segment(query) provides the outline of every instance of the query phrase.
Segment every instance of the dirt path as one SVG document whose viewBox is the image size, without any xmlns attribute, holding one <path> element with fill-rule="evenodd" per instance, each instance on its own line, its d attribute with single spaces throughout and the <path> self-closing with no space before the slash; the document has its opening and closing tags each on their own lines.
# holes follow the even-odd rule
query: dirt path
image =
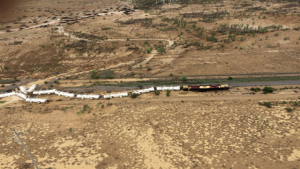
<svg viewBox="0 0 300 169">
<path fill-rule="evenodd" d="M 60 78 L 72 75 L 73 76 L 79 75 L 82 74 L 91 72 L 93 70 L 89 70 L 87 71 L 77 72 L 77 73 L 73 71 L 68 72 L 53 76 L 43 79 L 27 84 L 29 86 L 35 84 L 39 84 L 39 85 L 44 83 L 44 81 L 51 81 L 51 80 Z M 134 63 L 134 61 L 129 61 L 127 62 L 122 62 L 115 65 L 110 66 L 105 68 L 101 68 L 98 70 L 103 70 L 115 68 L 120 66 L 129 65 Z"/>
<path fill-rule="evenodd" d="M 53 20 L 47 23 L 40 24 L 26 28 L 21 29 L 23 30 L 32 29 L 34 28 L 38 28 L 42 26 L 52 25 L 57 24 L 60 22 L 60 19 L 56 19 L 58 20 Z M 20 29 L 18 28 L 14 29 L 8 29 L 12 32 L 20 31 Z M 5 31 L 0 31 L 0 33 L 8 33 Z"/>
<path fill-rule="evenodd" d="M 146 38 L 148 39 L 109 39 L 106 41 L 167 41 L 169 43 L 168 47 L 171 47 L 174 43 L 174 41 L 173 40 L 165 39 L 150 38 Z"/>
<path fill-rule="evenodd" d="M 146 39 L 108 39 L 105 41 L 167 41 L 169 43 L 168 46 L 169 47 L 171 47 L 174 43 L 174 41 L 173 40 L 165 39 L 152 38 L 148 38 Z M 73 39 L 78 40 L 84 40 L 88 42 L 90 42 L 90 40 L 82 38 L 77 37 L 65 31 L 64 30 L 63 26 L 61 24 L 60 26 L 56 26 L 58 29 L 58 33 L 63 34 L 65 36 L 67 36 Z M 96 43 L 100 43 L 102 42 L 98 42 Z"/>
</svg>

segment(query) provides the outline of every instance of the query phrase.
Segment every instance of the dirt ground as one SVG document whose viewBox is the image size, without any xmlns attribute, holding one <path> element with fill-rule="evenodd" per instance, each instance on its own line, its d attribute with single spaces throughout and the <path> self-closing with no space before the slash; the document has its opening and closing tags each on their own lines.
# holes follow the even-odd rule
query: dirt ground
<svg viewBox="0 0 300 169">
<path fill-rule="evenodd" d="M 207 0 L 158 4 L 143 9 L 138 3 L 143 1 L 78 0 L 74 1 L 62 0 L 41 1 L 37 0 L 16 1 L 7 8 L 0 7 L 0 90 L 21 85 L 29 86 L 33 84 L 56 88 L 86 86 L 101 82 L 114 84 L 119 83 L 173 77 L 210 75 L 215 77 L 235 74 L 247 77 L 251 74 L 263 74 L 273 76 L 282 74 L 299 76 L 300 72 L 299 29 L 300 4 L 295 1 L 268 1 L 256 0 L 251 2 L 235 0 L 229 1 Z M 43 95 L 37 97 L 50 99 L 51 103 L 43 104 L 26 103 L 18 97 L 4 98 L 0 100 L 0 168 L 7 169 L 15 168 L 26 169 L 35 168 L 20 142 L 13 141 L 11 128 L 24 133 L 21 137 L 40 168 L 50 169 L 135 168 L 256 168 L 289 169 L 300 168 L 299 122 L 300 118 L 300 87 L 294 85 L 290 86 L 276 86 L 276 91 L 272 94 L 253 93 L 249 87 L 234 87 L 227 91 L 210 92 L 172 91 L 169 98 L 164 91 L 158 96 L 152 93 L 144 94 L 135 99 L 129 98 L 90 100 L 73 99 L 52 95 Z M 102 95 L 110 91 L 92 91 Z M 108 86 L 109 90 L 114 86 Z"/>
<path fill-rule="evenodd" d="M 248 88 L 233 88 L 228 91 L 208 92 L 196 92 L 172 91 L 168 98 L 164 91 L 158 96 L 151 94 L 144 94 L 135 99 L 125 98 L 106 100 L 88 100 L 72 99 L 56 96 L 38 96 L 50 98 L 52 102 L 45 104 L 32 104 L 26 103 L 14 97 L 3 99 L 7 101 L 0 105 L 0 126 L 1 130 L 0 161 L 0 168 L 33 168 L 31 161 L 20 143 L 15 143 L 12 139 L 12 128 L 19 132 L 25 132 L 21 136 L 40 168 L 79 168 L 194 168 L 299 168 L 300 147 L 298 134 L 299 130 L 300 110 L 299 89 L 282 86 L 275 86 L 278 90 L 273 94 L 252 93 Z M 273 108 L 268 108 L 258 103 L 271 102 Z M 284 108 L 292 108 L 291 113 Z M 80 113 L 84 106 L 86 111 Z"/>
<path fill-rule="evenodd" d="M 207 3 L 201 4 L 194 2 L 190 4 L 173 4 L 159 5 L 147 10 L 134 10 L 134 5 L 126 1 L 79 1 L 73 2 L 64 0 L 53 3 L 49 1 L 25 1 L 15 6 L 10 13 L 6 11 L 7 15 L 0 15 L 5 22 L 1 22 L 0 45 L 0 60 L 0 76 L 4 78 L 16 78 L 21 79 L 36 78 L 40 79 L 73 76 L 77 78 L 90 79 L 91 71 L 96 69 L 103 70 L 109 69 L 115 72 L 115 78 L 149 77 L 168 76 L 216 75 L 221 74 L 282 73 L 299 73 L 299 36 L 299 4 L 292 2 L 265 2 L 257 1 L 250 3 L 245 3 L 238 1 L 218 1 L 214 4 Z M 128 15 L 124 13 L 123 8 L 132 10 Z M 165 52 L 160 50 L 165 48 Z"/>
</svg>

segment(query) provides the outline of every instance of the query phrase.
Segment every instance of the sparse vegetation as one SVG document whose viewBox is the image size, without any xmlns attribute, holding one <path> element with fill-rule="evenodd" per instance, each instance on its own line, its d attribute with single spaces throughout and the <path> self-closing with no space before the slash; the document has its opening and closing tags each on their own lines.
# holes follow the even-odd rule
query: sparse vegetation
<svg viewBox="0 0 300 169">
<path fill-rule="evenodd" d="M 262 91 L 261 90 L 261 88 L 257 87 L 253 87 L 249 90 L 256 92 Z"/>
<path fill-rule="evenodd" d="M 273 93 L 274 89 L 275 88 L 267 86 L 263 88 L 263 93 L 265 94 L 269 93 Z"/>
<path fill-rule="evenodd" d="M 181 79 L 182 82 L 187 82 L 188 78 L 187 80 L 187 76 L 182 76 Z"/>
<path fill-rule="evenodd" d="M 159 94 L 160 96 L 160 91 L 156 90 L 155 89 L 154 94 L 158 96 Z"/>
<path fill-rule="evenodd" d="M 88 105 L 86 103 L 81 110 L 75 113 L 77 114 L 77 115 L 85 113 L 87 110 L 88 109 L 92 108 Z"/>
<path fill-rule="evenodd" d="M 202 92 L 184 91 L 156 91 L 138 96 L 129 92 L 130 97 L 122 98 L 92 100 L 43 95 L 35 98 L 49 98 L 51 102 L 47 104 L 37 104 L 20 101 L 14 96 L 1 105 L 0 122 L 4 131 L 2 141 L 10 140 L 12 123 L 18 132 L 25 131 L 24 140 L 40 166 L 47 168 L 55 162 L 80 168 L 107 168 L 112 167 L 135 168 L 152 167 L 139 158 L 137 151 L 163 155 L 161 164 L 153 164 L 154 167 L 199 168 L 285 168 L 297 168 L 297 152 L 293 152 L 297 147 L 298 116 L 300 100 L 296 99 L 299 95 L 299 88 L 288 86 L 277 94 L 263 95 L 263 81 L 300 80 L 298 63 L 300 27 L 300 6 L 297 0 L 226 1 L 218 0 L 183 0 L 175 1 L 153 0 L 90 1 L 48 1 L 23 1 L 11 10 L 12 15 L 7 15 L 2 10 L 0 16 L 4 21 L 0 27 L 1 35 L 0 42 L 2 46 L 1 61 L 1 93 L 10 92 L 22 85 L 27 88 L 35 82 L 30 79 L 38 79 L 38 90 L 56 89 L 77 94 L 111 94 L 156 86 L 227 84 L 234 86 L 241 82 L 255 82 L 256 87 L 233 87 L 228 91 L 222 90 Z M 0 155 L 3 159 L 1 165 L 13 168 L 29 168 L 33 166 L 20 145 L 12 146 L 7 144 Z M 159 149 L 167 142 L 172 145 L 164 149 Z M 151 145 L 154 141 L 155 145 L 151 150 L 143 145 Z M 50 160 L 61 157 L 69 158 L 56 161 Z M 42 143 L 38 136 L 46 136 Z M 13 43 L 20 40 L 25 41 L 17 45 Z M 44 25 L 47 27 L 33 28 L 38 25 Z M 232 146 L 234 142 L 242 143 L 237 146 Z M 20 82 L 16 82 L 13 77 L 20 78 Z M 186 161 L 177 157 L 188 157 Z M 23 110 L 28 113 L 16 113 Z M 282 92 L 285 97 L 279 98 Z M 221 155 L 224 148 L 225 154 Z M 33 122 L 37 118 L 39 122 Z M 273 136 L 277 137 L 274 142 Z"/>
<path fill-rule="evenodd" d="M 134 99 L 138 97 L 140 95 L 136 93 L 132 93 L 131 96 L 132 99 Z"/>
<path fill-rule="evenodd" d="M 98 73 L 97 74 L 97 70 L 92 70 L 91 77 L 91 78 L 96 79 L 98 79 L 100 77 Z"/>
<path fill-rule="evenodd" d="M 272 102 L 263 102 L 261 105 L 265 106 L 269 108 L 272 108 L 271 103 Z"/>
<path fill-rule="evenodd" d="M 168 96 L 169 97 L 171 93 L 171 90 L 167 90 L 166 92 L 166 96 Z"/>
<path fill-rule="evenodd" d="M 164 46 L 160 46 L 157 48 L 157 52 L 161 54 L 165 54 L 166 52 L 166 48 Z"/>
</svg>

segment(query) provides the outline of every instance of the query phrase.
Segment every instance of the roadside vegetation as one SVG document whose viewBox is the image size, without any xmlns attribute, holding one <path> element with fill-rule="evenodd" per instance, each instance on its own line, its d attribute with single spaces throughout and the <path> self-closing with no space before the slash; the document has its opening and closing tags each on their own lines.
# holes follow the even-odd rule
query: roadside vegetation
<svg viewBox="0 0 300 169">
<path fill-rule="evenodd" d="M 247 78 L 249 77 L 243 78 L 233 78 L 232 80 L 228 80 L 228 78 L 212 78 L 200 79 L 194 78 L 196 79 L 191 78 L 187 81 L 186 82 L 184 77 L 182 80 L 182 77 L 178 79 L 177 77 L 173 76 L 172 75 L 172 79 L 168 80 L 162 80 L 164 79 L 158 80 L 145 81 L 127 82 L 123 82 L 118 84 L 104 81 L 101 81 L 90 86 L 118 86 L 122 87 L 137 86 L 149 86 L 167 85 L 171 85 L 192 84 L 207 84 L 232 83 L 252 82 L 267 81 L 275 81 L 294 80 L 300 80 L 299 76 L 290 77 L 292 76 L 282 77 L 261 77 Z"/>
</svg>

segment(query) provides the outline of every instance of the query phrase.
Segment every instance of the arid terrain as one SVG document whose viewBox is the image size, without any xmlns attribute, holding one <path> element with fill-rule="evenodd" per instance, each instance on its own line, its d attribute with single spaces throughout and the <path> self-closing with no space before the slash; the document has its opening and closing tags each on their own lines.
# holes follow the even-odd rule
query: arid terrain
<svg viewBox="0 0 300 169">
<path fill-rule="evenodd" d="M 201 92 L 189 91 L 172 91 L 169 96 L 167 90 L 156 94 L 152 92 L 140 95 L 135 98 L 129 97 L 97 100 L 70 98 L 55 95 L 29 96 L 50 99 L 49 103 L 41 104 L 24 102 L 20 97 L 15 96 L 0 98 L 0 169 L 34 169 L 33 164 L 20 142 L 14 142 L 12 128 L 23 133 L 21 137 L 40 168 L 50 169 L 155 168 L 210 168 L 293 169 L 300 168 L 300 31 L 300 2 L 295 0 L 258 0 L 248 1 L 234 0 L 230 1 L 214 0 L 117 0 L 113 1 L 105 0 L 14 0 L 0 2 L 0 94 L 12 91 L 22 85 L 27 88 L 33 84 L 39 84 L 37 90 L 53 89 L 72 92 L 76 94 L 85 93 L 102 95 L 117 92 L 130 92 L 136 89 L 151 86 L 195 84 L 231 83 L 229 90 Z M 267 84 L 275 88 L 274 92 L 266 94 L 254 87 L 264 88 Z"/>
<path fill-rule="evenodd" d="M 115 73 L 114 77 L 137 77 L 174 76 L 267 73 L 299 73 L 299 42 L 300 35 L 298 23 L 300 19 L 299 14 L 299 1 L 272 1 L 268 2 L 260 1 L 203 1 L 201 5 L 197 0 L 189 3 L 169 3 L 157 5 L 144 9 L 140 6 L 127 1 L 116 1 L 112 3 L 104 0 L 100 1 L 34 1 L 25 1 L 16 5 L 11 13 L 6 12 L 0 15 L 1 23 L 0 44 L 1 74 L 2 78 L 17 78 L 21 79 L 54 77 L 58 75 L 65 76 L 76 76 L 76 78 L 89 78 L 92 70 L 102 70 L 109 69 Z"/>
<path fill-rule="evenodd" d="M 157 96 L 153 94 L 144 94 L 135 99 L 125 98 L 106 100 L 99 100 L 83 101 L 79 99 L 72 99 L 55 96 L 48 96 L 54 101 L 44 105 L 25 103 L 16 97 L 7 98 L 5 103 L 0 104 L 1 129 L 0 164 L 1 168 L 34 168 L 30 160 L 20 143 L 16 144 L 12 139 L 12 133 L 11 128 L 24 132 L 23 140 L 41 168 L 177 168 L 299 168 L 300 148 L 299 140 L 300 100 L 299 96 L 300 86 L 289 87 L 281 86 L 276 86 L 277 91 L 272 94 L 253 93 L 247 88 L 233 88 L 228 91 L 210 92 L 195 92 L 173 91 L 168 98 L 164 92 Z M 271 108 L 258 104 L 271 101 Z M 85 107 L 85 112 L 77 113 Z M 285 108 L 292 108 L 290 112 Z"/>
</svg>

